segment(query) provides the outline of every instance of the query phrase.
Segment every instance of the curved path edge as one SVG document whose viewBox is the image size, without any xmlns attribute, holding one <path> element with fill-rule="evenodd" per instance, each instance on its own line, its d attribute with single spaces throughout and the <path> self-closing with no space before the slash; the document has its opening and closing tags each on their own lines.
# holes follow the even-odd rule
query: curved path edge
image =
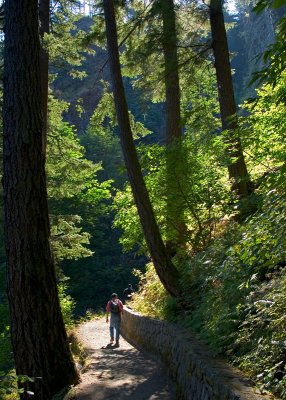
<svg viewBox="0 0 286 400">
<path fill-rule="evenodd" d="M 157 358 L 157 360 L 147 353 L 135 348 L 121 336 L 119 349 L 109 345 L 109 327 L 104 318 L 100 318 L 85 323 L 79 326 L 76 332 L 76 336 L 82 345 L 88 356 L 86 365 L 81 369 L 81 383 L 72 389 L 65 398 L 65 400 L 158 400 L 174 400 L 177 398 L 175 394 L 175 388 L 169 378 L 167 369 Z"/>
</svg>

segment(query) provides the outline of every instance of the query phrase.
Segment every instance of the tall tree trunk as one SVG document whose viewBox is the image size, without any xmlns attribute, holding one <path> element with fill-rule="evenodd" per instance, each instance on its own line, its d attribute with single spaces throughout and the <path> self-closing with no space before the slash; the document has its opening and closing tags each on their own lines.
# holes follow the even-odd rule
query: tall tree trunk
<svg viewBox="0 0 286 400">
<path fill-rule="evenodd" d="M 43 114 L 43 154 L 47 153 L 46 152 L 47 138 L 48 122 L 48 84 L 49 72 L 48 74 L 49 58 L 48 52 L 44 47 L 43 49 L 43 42 L 40 50 L 40 65 L 41 87 L 42 100 Z M 39 18 L 40 26 L 39 31 L 42 43 L 44 39 L 45 34 L 49 34 L 50 16 L 50 0 L 39 0 Z"/>
<path fill-rule="evenodd" d="M 177 46 L 176 16 L 175 13 L 173 0 L 160 0 L 160 7 L 163 24 L 163 33 L 162 40 L 164 57 L 165 77 L 166 107 L 166 143 L 168 144 L 172 143 L 175 138 L 181 139 L 182 135 L 180 109 L 180 97 L 179 74 Z"/>
<path fill-rule="evenodd" d="M 232 190 L 236 192 L 240 198 L 245 198 L 252 192 L 250 180 L 245 162 L 240 139 L 236 131 L 238 126 L 236 111 L 236 107 L 232 80 L 228 46 L 222 6 L 222 0 L 211 0 L 210 5 L 210 20 L 212 36 L 212 44 L 215 61 L 215 65 L 217 80 L 221 119 L 223 130 L 228 130 L 227 143 L 227 149 L 229 157 L 235 159 L 229 163 L 228 167 L 229 177 L 233 181 Z"/>
<path fill-rule="evenodd" d="M 167 241 L 166 245 L 170 254 L 175 254 L 179 248 L 183 249 L 186 239 L 186 226 L 184 220 L 184 203 L 181 191 L 184 186 L 183 181 L 184 173 L 183 168 L 185 155 L 183 154 L 182 141 L 182 130 L 181 125 L 180 102 L 179 67 L 178 65 L 177 42 L 176 17 L 173 0 L 159 0 L 159 4 L 163 23 L 163 30 L 162 41 L 164 57 L 165 79 L 166 107 L 166 135 L 167 157 L 167 194 Z"/>
<path fill-rule="evenodd" d="M 69 348 L 58 297 L 55 270 L 49 239 L 50 235 L 47 200 L 45 167 L 43 147 L 43 138 L 45 134 L 44 109 L 42 102 L 42 89 L 40 71 L 40 49 L 38 16 L 38 0 L 6 0 L 5 5 L 4 93 L 3 120 L 4 130 L 4 180 L 5 232 L 5 242 L 8 272 L 7 276 L 8 290 L 11 318 L 11 334 L 16 373 L 34 378 L 36 382 L 25 382 L 22 387 L 35 393 L 34 397 L 25 391 L 21 396 L 22 399 L 50 400 L 52 395 L 67 385 L 77 383 L 78 377 Z"/>
<path fill-rule="evenodd" d="M 134 198 L 138 211 L 142 227 L 149 251 L 159 278 L 168 292 L 173 296 L 178 296 L 180 291 L 179 288 L 179 276 L 178 272 L 168 256 L 156 221 L 144 180 L 133 140 L 130 124 L 127 105 L 122 78 L 120 65 L 115 14 L 113 0 L 104 0 L 104 9 L 108 50 L 114 98 L 117 116 L 120 132 L 120 137 L 123 154 Z"/>
</svg>

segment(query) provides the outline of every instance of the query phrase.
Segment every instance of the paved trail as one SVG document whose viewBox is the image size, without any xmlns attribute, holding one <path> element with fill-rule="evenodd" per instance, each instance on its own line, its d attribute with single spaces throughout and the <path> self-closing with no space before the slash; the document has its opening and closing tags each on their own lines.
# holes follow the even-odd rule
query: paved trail
<svg viewBox="0 0 286 400">
<path fill-rule="evenodd" d="M 176 398 L 173 384 L 168 378 L 166 370 L 164 366 L 145 353 L 136 349 L 121 337 L 119 348 L 110 348 L 106 347 L 109 340 L 109 332 L 108 325 L 104 319 L 90 321 L 80 326 L 78 333 L 78 337 L 89 355 L 89 362 L 82 375 L 82 382 L 74 389 L 72 400 L 110 400 L 114 399 L 119 400 L 125 399 L 134 400 L 175 400 Z"/>
</svg>

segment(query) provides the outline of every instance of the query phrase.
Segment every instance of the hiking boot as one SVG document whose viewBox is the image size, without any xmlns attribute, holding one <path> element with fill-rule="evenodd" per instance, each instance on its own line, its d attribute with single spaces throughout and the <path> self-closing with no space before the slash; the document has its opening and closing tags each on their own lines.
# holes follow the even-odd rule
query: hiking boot
<svg viewBox="0 0 286 400">
<path fill-rule="evenodd" d="M 117 340 L 114 347 L 120 347 L 119 342 L 118 340 Z"/>
<path fill-rule="evenodd" d="M 113 338 L 110 338 L 110 344 L 113 344 L 114 340 Z"/>
</svg>

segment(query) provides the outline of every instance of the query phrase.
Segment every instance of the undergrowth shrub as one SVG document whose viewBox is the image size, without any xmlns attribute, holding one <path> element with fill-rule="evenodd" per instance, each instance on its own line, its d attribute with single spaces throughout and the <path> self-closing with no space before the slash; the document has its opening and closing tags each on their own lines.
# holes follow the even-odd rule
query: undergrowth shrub
<svg viewBox="0 0 286 400">
<path fill-rule="evenodd" d="M 34 379 L 24 375 L 16 375 L 15 371 L 12 371 L 7 374 L 0 372 L 0 398 L 4 400 L 19 400 L 19 394 L 24 393 L 24 389 L 18 387 L 18 383 L 23 383 L 29 381 L 33 382 L 35 380 Z M 30 392 L 26 392 L 33 396 L 35 394 L 31 392 Z"/>
<path fill-rule="evenodd" d="M 175 301 L 170 297 L 160 281 L 154 267 L 152 263 L 146 264 L 146 272 L 144 273 L 138 270 L 134 270 L 133 272 L 140 280 L 140 284 L 139 289 L 132 297 L 132 301 L 128 303 L 135 309 L 145 315 L 161 319 L 173 319 L 174 317 L 173 312 L 174 314 Z"/>
<path fill-rule="evenodd" d="M 215 242 L 204 251 L 196 255 L 185 268 L 182 281 L 185 301 L 188 306 L 184 310 L 184 325 L 193 329 L 199 333 L 201 338 L 208 342 L 216 353 L 220 353 L 224 351 L 228 350 L 230 344 L 233 340 L 231 336 L 235 332 L 235 328 L 239 321 L 240 308 L 238 306 L 243 298 L 244 292 L 244 288 L 239 289 L 244 272 L 240 267 L 238 270 L 232 262 L 226 263 L 226 253 L 230 251 L 235 242 L 241 237 L 241 229 L 239 225 L 235 223 L 230 223 L 226 229 L 225 234 L 215 240 Z"/>
<path fill-rule="evenodd" d="M 255 379 L 259 381 L 262 389 L 266 389 L 274 392 L 278 394 L 284 399 L 286 398 L 286 324 L 286 270 L 279 272 L 273 273 L 268 277 L 269 281 L 260 285 L 256 291 L 251 291 L 248 297 L 245 308 L 247 312 L 246 316 L 239 328 L 239 332 L 235 344 L 239 349 L 237 356 L 234 361 L 241 368 L 249 372 Z"/>
<path fill-rule="evenodd" d="M 58 285 L 58 290 L 61 309 L 61 310 L 66 328 L 70 328 L 75 324 L 74 315 L 74 311 L 76 304 L 74 300 L 67 292 L 67 284 L 64 282 L 60 282 Z"/>
<path fill-rule="evenodd" d="M 177 302 L 171 300 L 157 277 L 153 265 L 149 263 L 145 274 L 137 273 L 141 281 L 140 290 L 134 295 L 132 306 L 146 315 L 172 320 L 196 332 L 212 349 L 217 354 L 227 356 L 228 360 L 241 369 L 254 380 L 261 389 L 270 391 L 286 400 L 286 281 L 286 198 L 281 187 L 267 191 L 265 186 L 260 210 L 253 215 L 242 225 L 230 219 L 223 222 L 223 228 L 210 245 L 179 266 L 182 277 L 183 296 Z"/>
<path fill-rule="evenodd" d="M 84 366 L 87 356 L 87 354 L 84 349 L 82 345 L 77 338 L 76 334 L 74 330 L 70 330 L 68 334 L 68 338 L 70 347 L 73 357 L 74 360 L 78 368 L 80 369 Z"/>
<path fill-rule="evenodd" d="M 207 342 L 216 353 L 227 355 L 232 362 L 240 367 L 259 383 L 262 389 L 271 390 L 286 400 L 286 373 L 285 369 L 286 357 L 286 319 L 285 315 L 286 307 L 285 287 L 286 283 L 286 257 L 285 253 L 286 245 L 286 214 L 285 210 L 286 200 L 284 195 L 277 190 L 272 190 L 265 195 L 262 209 L 248 220 L 243 227 L 231 222 L 224 233 L 203 251 L 196 255 L 183 270 L 184 293 L 188 309 L 184 311 L 184 325 L 192 328 Z"/>
</svg>

